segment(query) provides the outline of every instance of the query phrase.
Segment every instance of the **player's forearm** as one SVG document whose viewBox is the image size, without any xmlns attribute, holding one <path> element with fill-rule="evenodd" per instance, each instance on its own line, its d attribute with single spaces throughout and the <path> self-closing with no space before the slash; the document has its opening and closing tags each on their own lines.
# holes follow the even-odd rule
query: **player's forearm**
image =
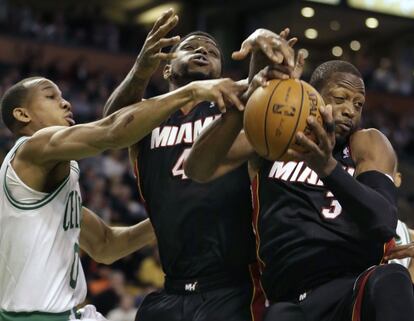
<svg viewBox="0 0 414 321">
<path fill-rule="evenodd" d="M 109 131 L 108 135 L 116 145 L 113 147 L 122 148 L 127 147 L 132 145 L 139 141 L 166 119 L 174 112 L 192 102 L 193 96 L 191 84 L 189 84 L 176 90 L 160 96 L 154 97 L 136 104 L 131 105 L 118 111 L 111 115 L 108 119 L 111 123 L 108 129 Z"/>
<path fill-rule="evenodd" d="M 104 117 L 109 115 L 124 107 L 141 101 L 144 95 L 146 88 L 151 77 L 152 73 L 145 72 L 140 68 L 138 63 L 136 62 L 126 77 L 118 87 L 116 88 L 107 101 L 104 107 Z"/>
<path fill-rule="evenodd" d="M 105 243 L 99 256 L 101 263 L 110 264 L 118 260 L 135 252 L 148 245 L 155 244 L 156 239 L 155 234 L 150 221 L 147 219 L 142 222 L 130 227 L 109 227 L 105 241 Z"/>
<path fill-rule="evenodd" d="M 332 192 L 342 206 L 353 219 L 356 222 L 366 231 L 368 235 L 383 242 L 389 241 L 395 234 L 397 223 L 397 191 L 392 181 L 382 173 L 372 171 L 359 174 L 356 179 L 351 176 L 338 164 L 332 173 L 322 179 L 327 188 Z"/>
<path fill-rule="evenodd" d="M 198 138 L 192 148 L 188 158 L 185 162 L 184 168 L 186 175 L 194 180 L 201 182 L 206 182 L 213 179 L 214 174 L 219 167 L 224 161 L 229 151 L 243 126 L 243 119 L 242 114 L 234 109 L 229 109 L 227 113 L 223 114 L 220 118 L 213 122 Z"/>
</svg>

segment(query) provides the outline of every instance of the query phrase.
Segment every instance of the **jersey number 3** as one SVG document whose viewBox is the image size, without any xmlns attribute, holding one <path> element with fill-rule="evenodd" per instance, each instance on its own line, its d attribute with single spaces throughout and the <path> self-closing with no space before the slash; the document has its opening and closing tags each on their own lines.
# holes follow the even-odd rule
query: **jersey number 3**
<svg viewBox="0 0 414 321">
<path fill-rule="evenodd" d="M 173 177 L 174 176 L 180 176 L 181 179 L 188 179 L 184 172 L 184 162 L 188 156 L 190 152 L 191 148 L 186 148 L 179 157 L 172 170 Z"/>
<path fill-rule="evenodd" d="M 331 201 L 330 206 L 328 207 L 323 207 L 321 211 L 322 215 L 327 219 L 334 219 L 339 216 L 342 212 L 342 207 L 337 199 L 335 199 L 333 194 L 329 191 L 326 194 L 326 198 Z"/>
</svg>

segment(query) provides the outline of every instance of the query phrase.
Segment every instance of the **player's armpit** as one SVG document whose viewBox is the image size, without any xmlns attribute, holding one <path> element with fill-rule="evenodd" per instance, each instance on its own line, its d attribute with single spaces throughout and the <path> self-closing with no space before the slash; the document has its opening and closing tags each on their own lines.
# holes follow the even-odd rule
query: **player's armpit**
<svg viewBox="0 0 414 321">
<path fill-rule="evenodd" d="M 371 171 L 377 171 L 388 175 L 393 176 L 396 166 L 397 161 L 395 153 L 391 144 L 384 134 L 375 129 L 372 128 L 358 131 L 351 136 L 350 142 L 351 154 L 356 166 L 356 176 L 364 172 Z"/>
<path fill-rule="evenodd" d="M 252 157 L 255 153 L 242 130 L 242 114 L 235 110 L 231 109 L 220 118 L 215 121 L 205 130 L 202 133 L 193 146 L 189 155 L 184 164 L 184 169 L 187 176 L 198 182 L 207 182 L 222 176 L 238 167 Z"/>
<path fill-rule="evenodd" d="M 96 261 L 100 263 L 109 264 L 138 250 L 147 245 L 155 244 L 155 234 L 152 227 L 151 222 L 147 219 L 135 225 L 128 227 L 114 227 L 108 226 L 105 222 L 89 209 L 82 207 L 82 221 L 80 237 L 80 247 Z"/>
<path fill-rule="evenodd" d="M 129 160 L 131 168 L 132 169 L 135 176 L 137 176 L 136 169 L 137 168 L 135 168 L 138 155 L 139 150 L 138 143 L 129 147 L 128 150 Z"/>
</svg>

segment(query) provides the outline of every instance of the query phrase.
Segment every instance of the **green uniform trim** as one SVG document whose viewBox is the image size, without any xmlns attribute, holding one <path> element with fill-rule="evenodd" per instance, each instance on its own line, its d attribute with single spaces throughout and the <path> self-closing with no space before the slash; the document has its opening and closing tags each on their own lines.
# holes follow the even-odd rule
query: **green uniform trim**
<svg viewBox="0 0 414 321">
<path fill-rule="evenodd" d="M 6 181 L 6 176 L 4 182 L 4 191 L 7 198 L 11 204 L 15 207 L 19 209 L 26 210 L 30 210 L 39 208 L 45 205 L 51 201 L 63 188 L 70 179 L 70 173 L 65 179 L 56 189 L 56 190 L 46 196 L 41 200 L 35 202 L 29 203 L 24 203 L 20 202 L 13 198 L 7 186 Z M 15 153 L 20 146 L 25 142 L 27 137 L 22 137 L 17 140 L 15 147 Z M 70 168 L 76 172 L 79 176 L 80 172 L 79 169 L 74 165 L 70 164 Z M 5 172 L 5 176 L 7 175 L 8 167 L 7 167 Z"/>
<path fill-rule="evenodd" d="M 35 202 L 29 203 L 23 203 L 18 201 L 13 198 L 7 186 L 6 181 L 6 177 L 4 180 L 4 191 L 7 198 L 11 204 L 15 207 L 19 209 L 28 210 L 36 209 L 41 207 L 45 205 L 51 201 L 63 188 L 69 180 L 70 176 L 70 173 L 66 178 L 56 190 L 48 195 L 43 199 Z M 6 176 L 8 168 L 7 166 L 5 173 Z"/>
<path fill-rule="evenodd" d="M 60 313 L 56 313 L 36 312 L 38 311 L 30 312 L 14 312 L 0 311 L 0 320 L 3 321 L 68 321 L 71 312 L 70 310 L 65 312 Z"/>
</svg>

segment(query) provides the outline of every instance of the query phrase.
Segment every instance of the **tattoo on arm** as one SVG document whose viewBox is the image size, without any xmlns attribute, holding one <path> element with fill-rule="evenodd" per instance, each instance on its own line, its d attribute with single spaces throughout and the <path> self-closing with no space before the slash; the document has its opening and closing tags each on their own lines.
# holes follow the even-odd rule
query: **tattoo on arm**
<svg viewBox="0 0 414 321">
<path fill-rule="evenodd" d="M 134 116 L 133 115 L 129 115 L 127 119 L 125 121 L 124 128 L 128 126 L 128 124 L 132 122 L 134 120 Z"/>
</svg>

